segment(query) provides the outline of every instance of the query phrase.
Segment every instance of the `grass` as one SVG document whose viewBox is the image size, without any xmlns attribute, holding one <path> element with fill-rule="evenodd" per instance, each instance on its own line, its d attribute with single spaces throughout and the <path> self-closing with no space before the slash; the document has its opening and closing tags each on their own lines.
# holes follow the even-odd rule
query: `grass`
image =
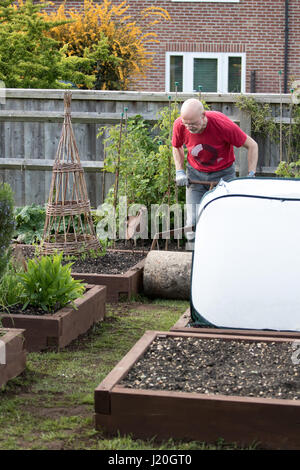
<svg viewBox="0 0 300 470">
<path fill-rule="evenodd" d="M 90 450 L 158 450 L 235 449 L 234 444 L 226 444 L 220 440 L 212 447 L 200 442 L 177 442 L 170 440 L 158 444 L 152 439 L 145 441 L 137 440 L 129 436 L 107 439 L 101 431 L 95 431 L 93 422 L 94 390 L 105 377 L 143 334 L 147 330 L 168 330 L 178 319 L 188 306 L 188 302 L 162 300 L 150 301 L 143 297 L 139 296 L 129 303 L 107 304 L 107 315 L 105 321 L 97 324 L 86 334 L 59 352 L 50 351 L 28 354 L 26 371 L 20 376 L 10 381 L 0 392 L 0 450 L 77 450 L 81 449 Z"/>
</svg>

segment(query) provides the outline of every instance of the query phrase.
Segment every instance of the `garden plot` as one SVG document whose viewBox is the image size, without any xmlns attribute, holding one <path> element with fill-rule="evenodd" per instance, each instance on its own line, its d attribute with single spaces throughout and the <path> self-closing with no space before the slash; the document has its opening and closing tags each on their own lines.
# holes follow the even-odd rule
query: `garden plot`
<svg viewBox="0 0 300 470">
<path fill-rule="evenodd" d="M 10 307 L 8 313 L 4 310 L 0 311 L 0 318 L 3 326 L 7 328 L 22 328 L 26 331 L 24 333 L 26 348 L 29 352 L 44 350 L 50 347 L 61 348 L 66 346 L 80 335 L 84 333 L 95 323 L 104 320 L 105 316 L 106 286 L 98 286 L 88 285 L 86 291 L 83 296 L 75 300 L 74 307 L 68 305 L 51 314 L 45 313 L 42 309 L 35 307 L 27 310 L 28 313 L 22 311 L 20 307 Z"/>
<path fill-rule="evenodd" d="M 97 429 L 103 428 L 110 434 L 120 433 L 125 434 L 130 433 L 136 437 L 145 438 L 155 436 L 159 439 L 173 438 L 213 442 L 220 438 L 228 442 L 235 442 L 239 445 L 248 445 L 256 441 L 265 448 L 282 449 L 300 449 L 299 431 L 300 409 L 300 376 L 293 341 L 289 338 L 272 338 L 261 336 L 245 336 L 185 333 L 149 331 L 144 335 L 95 390 L 95 417 Z"/>
<path fill-rule="evenodd" d="M 26 353 L 24 343 L 24 330 L 16 329 L 8 329 L 0 328 L 0 388 L 6 384 L 9 380 L 17 376 L 23 372 L 26 366 Z"/>
</svg>

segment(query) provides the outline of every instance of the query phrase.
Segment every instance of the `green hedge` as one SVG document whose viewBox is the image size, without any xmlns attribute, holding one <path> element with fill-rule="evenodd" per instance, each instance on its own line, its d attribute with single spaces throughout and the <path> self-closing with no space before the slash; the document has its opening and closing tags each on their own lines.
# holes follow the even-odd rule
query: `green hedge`
<svg viewBox="0 0 300 470">
<path fill-rule="evenodd" d="M 14 200 L 13 193 L 10 186 L 5 183 L 0 183 L 0 278 L 1 278 L 6 267 L 9 257 L 9 248 L 10 244 L 14 231 L 15 224 L 14 219 Z"/>
</svg>

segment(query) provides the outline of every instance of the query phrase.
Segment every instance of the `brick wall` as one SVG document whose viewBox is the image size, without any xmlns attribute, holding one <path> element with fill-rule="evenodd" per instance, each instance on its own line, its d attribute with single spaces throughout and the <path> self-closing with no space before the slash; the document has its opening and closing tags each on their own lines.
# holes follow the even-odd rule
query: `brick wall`
<svg viewBox="0 0 300 470">
<path fill-rule="evenodd" d="M 279 92 L 279 80 L 278 71 L 284 69 L 285 4 L 285 0 L 242 0 L 238 3 L 188 2 L 174 2 L 170 0 L 127 0 L 130 7 L 129 11 L 133 16 L 140 17 L 139 13 L 143 8 L 153 5 L 165 8 L 171 16 L 172 22 L 164 22 L 154 27 L 161 42 L 151 46 L 155 54 L 152 68 L 147 73 L 147 77 L 134 85 L 134 89 L 149 91 L 165 91 L 165 51 L 188 52 L 246 52 L 246 92 L 250 92 L 250 81 L 251 71 L 256 71 L 256 93 L 274 93 Z M 289 42 L 289 87 L 291 79 L 300 79 L 300 0 L 289 0 L 289 17 L 290 21 Z M 83 3 L 79 1 L 70 1 L 66 4 L 71 7 L 80 7 Z M 147 25 L 139 22 L 147 32 Z M 122 0 L 114 0 L 115 4 Z M 62 2 L 53 2 L 58 5 Z"/>
</svg>

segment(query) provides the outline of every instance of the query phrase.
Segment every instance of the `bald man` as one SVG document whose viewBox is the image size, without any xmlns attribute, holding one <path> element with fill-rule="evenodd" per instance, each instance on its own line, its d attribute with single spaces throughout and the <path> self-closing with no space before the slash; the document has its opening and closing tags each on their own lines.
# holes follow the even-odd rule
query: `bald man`
<svg viewBox="0 0 300 470">
<path fill-rule="evenodd" d="M 174 123 L 172 140 L 173 154 L 176 170 L 176 182 L 178 186 L 186 186 L 187 219 L 186 226 L 196 225 L 196 208 L 204 194 L 208 189 L 208 185 L 198 184 L 188 184 L 189 180 L 209 182 L 223 180 L 228 181 L 235 177 L 235 159 L 233 147 L 245 147 L 248 152 L 248 176 L 255 177 L 258 158 L 258 145 L 253 139 L 242 131 L 237 125 L 221 112 L 211 111 L 205 111 L 202 103 L 197 99 L 188 99 L 182 104 L 180 117 Z M 184 144 L 188 151 L 187 157 L 186 172 L 184 169 Z M 185 234 L 189 241 L 193 241 L 195 232 L 189 232 Z"/>
</svg>

